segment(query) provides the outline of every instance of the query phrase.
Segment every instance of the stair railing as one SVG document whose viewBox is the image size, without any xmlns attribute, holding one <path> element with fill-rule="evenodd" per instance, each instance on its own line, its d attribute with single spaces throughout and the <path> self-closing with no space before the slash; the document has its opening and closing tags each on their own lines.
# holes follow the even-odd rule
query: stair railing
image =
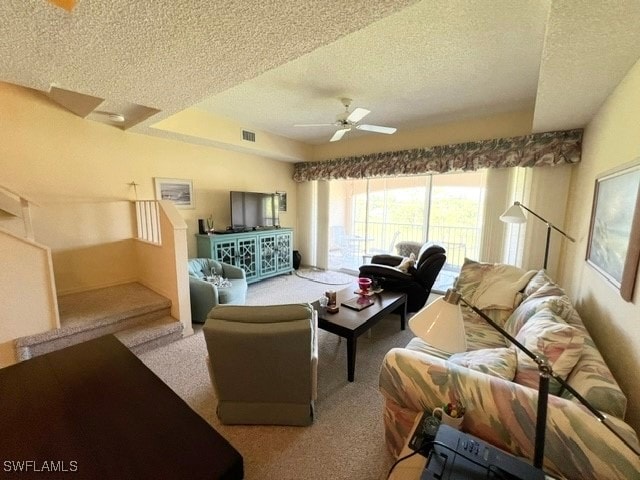
<svg viewBox="0 0 640 480">
<path fill-rule="evenodd" d="M 187 264 L 188 259 L 187 246 L 187 224 L 171 201 L 135 200 L 138 229 L 137 248 L 139 281 L 144 285 L 171 300 L 171 315 L 183 324 L 183 334 L 189 336 L 192 332 Z"/>
<path fill-rule="evenodd" d="M 16 217 L 23 219 L 24 227 L 24 237 L 32 241 L 34 240 L 34 236 L 30 210 L 30 205 L 38 205 L 35 202 L 12 190 L 7 187 L 0 185 L 0 210 L 4 211 Z"/>
<path fill-rule="evenodd" d="M 160 224 L 160 209 L 157 201 L 153 200 L 135 200 L 137 227 L 137 239 L 158 245 L 162 245 L 162 240 Z"/>
</svg>

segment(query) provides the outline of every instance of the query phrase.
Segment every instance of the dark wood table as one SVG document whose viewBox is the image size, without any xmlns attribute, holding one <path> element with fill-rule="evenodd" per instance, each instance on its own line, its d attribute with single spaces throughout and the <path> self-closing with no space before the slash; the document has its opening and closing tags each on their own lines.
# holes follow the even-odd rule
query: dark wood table
<svg viewBox="0 0 640 480">
<path fill-rule="evenodd" d="M 320 307 L 318 301 L 311 303 L 318 312 L 318 327 L 347 339 L 347 377 L 350 382 L 354 382 L 357 344 L 357 338 L 369 330 L 385 316 L 392 312 L 400 313 L 400 326 L 403 331 L 406 325 L 406 294 L 397 292 L 384 291 L 370 297 L 375 300 L 374 304 L 359 311 L 342 306 L 341 302 L 348 300 L 357 296 L 355 292 L 358 287 L 354 285 L 337 292 L 337 303 L 340 307 L 338 313 L 328 313 L 325 308 Z"/>
<path fill-rule="evenodd" d="M 243 458 L 226 440 L 111 334 L 19 363 L 0 370 L 0 469 L 3 478 L 21 478 L 136 479 L 243 479 Z"/>
</svg>

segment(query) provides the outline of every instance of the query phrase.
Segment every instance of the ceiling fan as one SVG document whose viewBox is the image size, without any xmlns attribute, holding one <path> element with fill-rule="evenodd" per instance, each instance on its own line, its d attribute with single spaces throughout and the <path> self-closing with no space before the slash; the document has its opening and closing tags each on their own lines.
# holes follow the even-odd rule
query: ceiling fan
<svg viewBox="0 0 640 480">
<path fill-rule="evenodd" d="M 348 98 L 342 98 L 341 101 L 345 108 L 345 111 L 337 115 L 335 122 L 331 123 L 309 124 L 296 124 L 295 127 L 313 127 L 332 126 L 339 127 L 330 140 L 330 142 L 339 141 L 345 134 L 354 128 L 360 130 L 377 133 L 392 134 L 396 132 L 397 128 L 358 123 L 371 112 L 366 109 L 358 107 L 351 112 L 349 110 L 352 100 Z"/>
</svg>

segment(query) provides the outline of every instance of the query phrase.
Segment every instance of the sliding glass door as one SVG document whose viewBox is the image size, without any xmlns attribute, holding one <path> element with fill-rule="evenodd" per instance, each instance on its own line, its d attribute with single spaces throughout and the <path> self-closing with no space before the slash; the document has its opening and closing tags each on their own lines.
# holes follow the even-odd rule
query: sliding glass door
<svg viewBox="0 0 640 480">
<path fill-rule="evenodd" d="M 447 251 L 448 260 L 438 282 L 441 290 L 452 283 L 465 257 L 478 258 L 482 225 L 485 180 L 483 171 L 467 173 L 335 181 L 330 182 L 329 251 L 329 269 L 355 271 L 374 254 L 385 253 L 395 254 L 399 242 L 415 242 L 418 246 L 427 241 L 434 241 L 444 246 Z"/>
</svg>

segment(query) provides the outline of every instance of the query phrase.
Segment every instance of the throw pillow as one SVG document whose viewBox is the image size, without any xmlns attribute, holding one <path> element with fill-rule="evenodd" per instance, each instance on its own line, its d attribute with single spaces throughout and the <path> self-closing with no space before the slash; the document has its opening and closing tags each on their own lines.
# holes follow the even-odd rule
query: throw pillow
<svg viewBox="0 0 640 480">
<path fill-rule="evenodd" d="M 529 281 L 535 272 L 533 271 L 528 272 L 518 267 L 506 264 L 498 264 L 478 262 L 466 258 L 454 286 L 463 297 L 500 325 L 504 325 L 514 309 L 520 302 L 521 297 L 519 293 Z"/>
<path fill-rule="evenodd" d="M 571 301 L 566 294 L 559 296 L 553 296 L 549 298 L 548 305 L 552 312 L 564 320 L 568 324 L 584 330 L 585 328 L 579 315 L 573 306 Z"/>
<path fill-rule="evenodd" d="M 546 356 L 554 372 L 565 380 L 580 358 L 584 344 L 584 334 L 579 329 L 567 324 L 548 308 L 543 308 L 532 317 L 522 328 L 515 338 L 534 354 Z M 537 389 L 539 385 L 539 372 L 537 364 L 521 351 L 517 349 L 517 369 L 514 381 L 519 384 Z M 562 387 L 552 379 L 549 388 L 549 392 L 557 395 Z"/>
<path fill-rule="evenodd" d="M 521 268 L 505 264 L 495 264 L 493 268 L 487 271 L 476 288 L 470 300 L 477 307 L 481 309 L 502 309 L 512 311 L 519 303 L 521 297 L 519 293 L 524 288 L 535 273 L 535 271 L 526 272 Z"/>
<path fill-rule="evenodd" d="M 535 293 L 539 289 L 546 284 L 555 284 L 555 282 L 547 275 L 545 269 L 540 270 L 534 275 L 526 286 L 523 292 L 524 299 Z"/>
<path fill-rule="evenodd" d="M 507 380 L 512 381 L 516 373 L 517 357 L 515 351 L 511 348 L 494 348 L 490 349 L 482 349 L 455 354 L 449 357 L 448 361 L 462 366 Z"/>
<path fill-rule="evenodd" d="M 414 253 L 411 253 L 409 257 L 407 257 L 403 258 L 401 262 L 397 267 L 400 271 L 407 273 L 411 267 L 414 267 L 416 261 L 416 257 Z"/>
<path fill-rule="evenodd" d="M 219 287 L 225 288 L 233 286 L 230 280 L 221 276 L 216 274 L 211 276 L 206 277 L 206 281 L 218 287 Z"/>
<path fill-rule="evenodd" d="M 520 305 L 514 310 L 504 324 L 505 331 L 515 337 L 521 329 L 532 316 L 543 308 L 547 307 L 551 309 L 567 322 L 568 318 L 563 313 L 568 310 L 558 304 L 556 309 L 556 302 L 562 297 L 566 297 L 566 301 L 570 303 L 563 290 L 555 284 L 547 283 L 532 294 L 524 299 Z"/>
<path fill-rule="evenodd" d="M 470 300 L 477 287 L 480 283 L 484 275 L 494 267 L 494 264 L 490 263 L 482 263 L 466 258 L 465 259 L 463 265 L 457 278 L 454 284 L 454 288 L 466 299 Z"/>
</svg>

